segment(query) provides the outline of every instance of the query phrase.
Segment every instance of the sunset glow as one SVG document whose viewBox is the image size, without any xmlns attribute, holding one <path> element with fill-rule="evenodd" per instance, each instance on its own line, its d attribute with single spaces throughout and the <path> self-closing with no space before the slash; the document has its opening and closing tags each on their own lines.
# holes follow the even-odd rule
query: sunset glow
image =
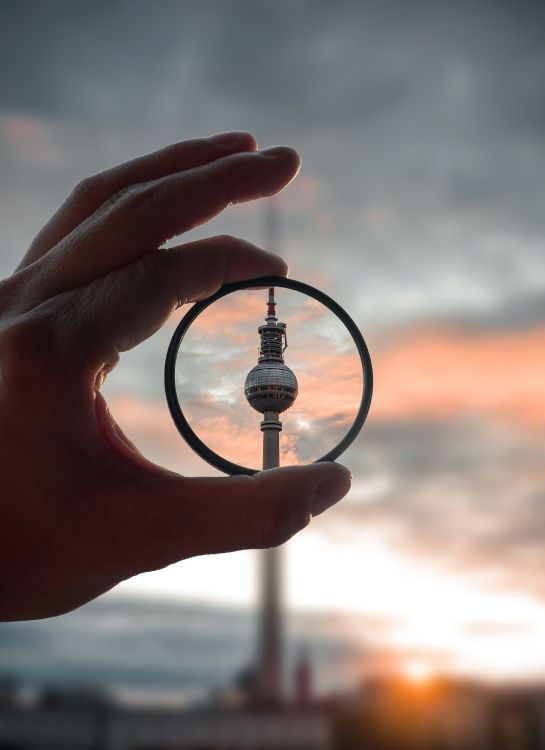
<svg viewBox="0 0 545 750">
<path fill-rule="evenodd" d="M 422 661 L 409 661 L 404 668 L 404 674 L 409 681 L 415 684 L 425 684 L 433 677 L 433 671 L 429 663 Z"/>
<path fill-rule="evenodd" d="M 414 544 L 396 538 L 399 515 L 386 516 L 380 535 L 372 516 L 403 492 L 395 463 L 357 474 L 350 497 L 287 546 L 287 599 L 291 608 L 346 613 L 343 628 L 384 656 L 371 658 L 363 668 L 367 673 L 392 668 L 414 684 L 424 684 L 435 674 L 454 674 L 512 680 L 545 673 L 545 659 L 539 656 L 545 628 L 545 606 L 532 591 L 517 590 L 516 581 L 497 587 L 502 574 L 496 558 L 485 559 L 480 536 L 493 534 L 492 519 L 478 515 L 474 506 L 469 526 L 457 530 L 456 524 L 466 523 L 471 505 L 437 534 L 447 534 L 430 549 L 445 549 L 445 569 L 426 563 L 438 552 L 413 554 L 412 545 L 424 542 L 419 525 L 409 531 Z M 545 361 L 538 355 L 545 350 L 544 329 L 536 328 L 522 335 L 415 329 L 378 347 L 373 359 L 378 385 L 370 420 L 371 429 L 421 420 L 444 421 L 465 414 L 479 417 L 489 448 L 506 440 L 531 441 L 545 428 Z M 255 356 L 255 329 L 262 311 L 258 298 L 235 305 L 233 317 L 213 308 L 198 330 L 202 360 L 214 375 L 215 387 L 203 389 L 194 403 L 201 431 L 214 436 L 217 449 L 230 451 L 242 464 L 259 461 L 259 434 L 252 444 L 257 419 L 242 400 L 236 372 L 243 372 Z M 296 368 L 302 398 L 284 418 L 283 463 L 297 462 L 297 440 L 317 437 L 324 421 L 353 412 L 358 382 L 357 361 L 324 340 L 320 352 L 297 340 L 298 330 L 288 316 L 289 360 Z M 130 592 L 161 594 L 248 605 L 254 600 L 256 583 L 251 552 L 193 561 L 127 582 L 121 588 Z M 153 460 L 190 475 L 209 472 L 180 439 L 162 403 L 126 397 L 111 398 L 111 410 L 133 439 Z M 411 501 L 422 507 L 442 505 L 445 516 L 462 507 L 456 478 L 428 478 L 438 444 L 430 446 L 428 469 L 411 488 Z M 530 487 L 545 487 L 545 462 L 525 447 L 527 467 L 508 477 L 522 498 Z M 227 325 L 239 350 L 233 358 L 211 362 L 202 352 L 213 344 L 216 324 L 221 335 Z M 481 499 L 488 485 L 495 510 L 508 486 L 500 471 L 509 469 L 501 459 L 488 458 L 488 465 L 498 467 L 481 480 Z M 474 535 L 477 553 L 473 566 L 478 575 L 456 573 L 457 543 L 467 545 Z M 311 306 L 295 315 L 300 324 L 321 325 L 317 308 Z M 513 512 L 520 523 L 526 508 L 514 500 L 502 512 Z M 482 394 L 476 386 L 483 375 L 489 385 Z M 520 366 L 507 368 L 504 363 L 514 355 Z M 465 439 L 457 440 L 454 450 L 463 450 Z M 332 380 L 319 378 L 320 366 Z M 365 451 L 365 430 L 359 450 Z"/>
</svg>

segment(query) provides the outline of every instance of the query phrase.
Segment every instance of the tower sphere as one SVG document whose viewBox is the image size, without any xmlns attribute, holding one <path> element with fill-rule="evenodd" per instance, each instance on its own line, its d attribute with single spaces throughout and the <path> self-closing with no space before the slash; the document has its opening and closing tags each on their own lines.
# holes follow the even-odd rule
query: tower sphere
<svg viewBox="0 0 545 750">
<path fill-rule="evenodd" d="M 257 411 L 261 413 L 268 411 L 283 412 L 293 405 L 298 393 L 298 383 L 293 371 L 280 361 L 263 361 L 254 367 L 247 375 L 244 388 L 246 398 L 251 406 Z"/>
</svg>

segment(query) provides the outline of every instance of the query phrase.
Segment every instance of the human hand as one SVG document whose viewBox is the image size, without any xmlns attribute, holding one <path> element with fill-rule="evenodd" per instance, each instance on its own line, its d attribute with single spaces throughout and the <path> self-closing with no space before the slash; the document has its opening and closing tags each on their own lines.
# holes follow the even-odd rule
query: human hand
<svg viewBox="0 0 545 750">
<path fill-rule="evenodd" d="M 234 237 L 214 237 L 165 250 L 163 242 L 210 219 L 231 204 L 277 193 L 297 174 L 299 162 L 296 152 L 283 146 L 259 151 L 250 133 L 231 133 L 177 144 L 82 181 L 37 236 L 14 275 L 0 282 L 0 465 L 3 479 L 0 506 L 0 619 L 13 620 L 58 615 L 80 606 L 127 578 L 195 555 L 280 545 L 348 491 L 351 480 L 345 467 L 331 463 L 276 469 L 249 477 L 185 478 L 149 462 L 133 446 L 110 415 L 99 389 L 120 355 L 154 333 L 180 304 L 207 297 L 225 283 L 267 275 L 285 275 L 284 261 Z"/>
</svg>

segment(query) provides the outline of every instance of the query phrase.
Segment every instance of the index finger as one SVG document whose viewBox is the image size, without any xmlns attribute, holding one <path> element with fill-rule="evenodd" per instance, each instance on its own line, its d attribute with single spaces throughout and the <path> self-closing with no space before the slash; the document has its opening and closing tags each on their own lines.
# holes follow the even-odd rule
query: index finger
<svg viewBox="0 0 545 750">
<path fill-rule="evenodd" d="M 257 150 L 257 141 L 251 133 L 243 131 L 230 131 L 208 137 L 188 140 L 176 143 L 144 156 L 131 160 L 82 180 L 74 189 L 59 209 L 39 232 L 16 270 L 29 265 L 46 253 L 117 192 L 130 185 L 160 178 L 171 174 L 203 165 L 232 153 Z"/>
</svg>

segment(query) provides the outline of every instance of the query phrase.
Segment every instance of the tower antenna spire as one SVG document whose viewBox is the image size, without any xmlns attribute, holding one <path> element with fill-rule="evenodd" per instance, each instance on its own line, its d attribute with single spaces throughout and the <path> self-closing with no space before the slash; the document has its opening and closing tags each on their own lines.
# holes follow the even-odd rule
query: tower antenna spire
<svg viewBox="0 0 545 750">
<path fill-rule="evenodd" d="M 272 319 L 277 320 L 276 315 L 276 304 L 274 296 L 274 287 L 270 287 L 269 292 L 267 308 L 267 322 L 270 318 Z"/>
</svg>

